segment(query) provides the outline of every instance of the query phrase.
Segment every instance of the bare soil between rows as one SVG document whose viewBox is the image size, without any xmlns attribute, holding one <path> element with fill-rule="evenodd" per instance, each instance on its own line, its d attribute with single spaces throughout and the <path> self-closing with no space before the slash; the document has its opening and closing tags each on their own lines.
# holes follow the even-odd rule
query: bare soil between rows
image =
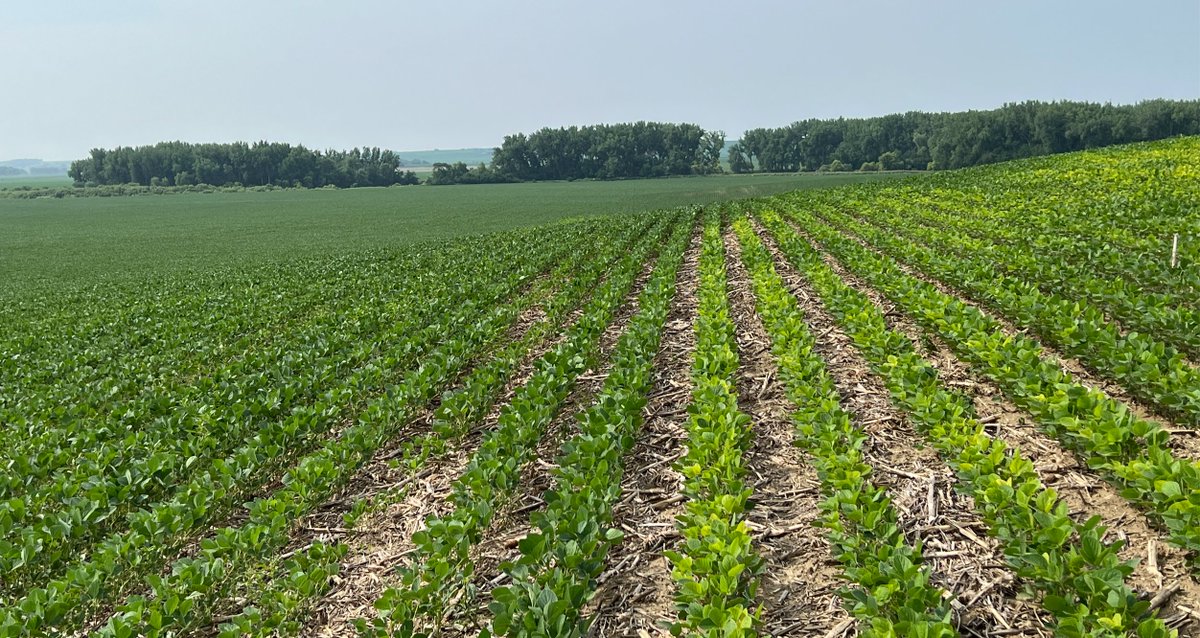
<svg viewBox="0 0 1200 638">
<path fill-rule="evenodd" d="M 1045 613 L 1021 595 L 1021 589 L 1006 564 L 1000 543 L 987 535 L 987 526 L 976 513 L 974 499 L 958 491 L 955 474 L 891 400 L 889 391 L 825 307 L 807 281 L 781 253 L 772 236 L 759 226 L 755 228 L 775 259 L 775 267 L 797 299 L 817 340 L 817 352 L 822 356 L 842 398 L 842 405 L 870 437 L 863 454 L 874 470 L 873 481 L 889 490 L 900 524 L 911 544 L 919 541 L 934 584 L 948 593 L 957 626 L 964 634 L 974 636 L 1048 636 Z"/>
</svg>

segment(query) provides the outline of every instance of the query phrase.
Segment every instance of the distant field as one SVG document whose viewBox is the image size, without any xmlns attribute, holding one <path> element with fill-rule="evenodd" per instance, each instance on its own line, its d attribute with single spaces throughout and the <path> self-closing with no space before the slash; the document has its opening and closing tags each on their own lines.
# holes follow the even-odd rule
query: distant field
<svg viewBox="0 0 1200 638">
<path fill-rule="evenodd" d="M 440 162 L 449 163 L 462 162 L 473 165 L 492 162 L 493 148 L 465 148 L 463 149 L 449 149 L 414 151 L 400 151 L 395 153 L 403 160 L 422 160 L 432 164 Z"/>
<path fill-rule="evenodd" d="M 0 177 L 0 190 L 21 187 L 47 188 L 71 186 L 73 182 L 69 177 L 63 175 L 61 176 L 28 176 Z"/>
<path fill-rule="evenodd" d="M 137 197 L 0 200 L 0 270 L 7 285 L 24 287 L 36 281 L 89 283 L 113 276 L 171 272 L 183 269 L 208 269 L 317 254 L 334 254 L 374 247 L 384 247 L 551 222 L 562 218 L 592 216 L 772 194 L 794 189 L 815 188 L 887 178 L 882 174 L 792 175 L 721 176 L 601 182 L 590 181 L 436 187 L 416 186 L 392 188 L 166 195 Z"/>
</svg>

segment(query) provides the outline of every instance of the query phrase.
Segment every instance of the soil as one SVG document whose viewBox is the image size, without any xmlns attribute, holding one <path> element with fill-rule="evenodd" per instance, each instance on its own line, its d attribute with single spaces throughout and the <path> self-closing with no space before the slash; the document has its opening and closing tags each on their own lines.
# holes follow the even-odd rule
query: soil
<svg viewBox="0 0 1200 638">
<path fill-rule="evenodd" d="M 607 569 L 599 576 L 597 593 L 584 613 L 595 618 L 588 635 L 606 637 L 645 635 L 669 637 L 668 627 L 675 617 L 675 588 L 670 565 L 662 553 L 679 541 L 675 520 L 683 511 L 684 497 L 680 494 L 682 478 L 673 466 L 687 445 L 687 407 L 692 389 L 690 368 L 696 343 L 693 326 L 697 312 L 698 263 L 701 234 L 695 233 L 678 274 L 675 295 L 655 363 L 654 382 L 645 411 L 645 421 L 636 444 L 626 459 L 621 498 L 614 507 L 614 526 L 624 532 L 624 540 L 610 550 Z"/>
<path fill-rule="evenodd" d="M 483 536 L 485 540 L 473 549 L 472 556 L 475 567 L 472 584 L 479 597 L 463 605 L 460 613 L 450 618 L 442 633 L 446 637 L 475 635 L 485 627 L 490 615 L 486 608 L 491 601 L 490 592 L 493 588 L 507 584 L 507 573 L 502 569 L 502 565 L 519 557 L 518 543 L 533 530 L 529 520 L 529 513 L 545 505 L 541 495 L 553 487 L 553 475 L 561 445 L 577 432 L 577 415 L 588 406 L 601 389 L 611 367 L 610 357 L 619 339 L 638 310 L 638 296 L 652 274 L 655 261 L 650 259 L 639 274 L 631 291 L 599 340 L 598 367 L 582 372 L 565 402 L 539 442 L 533 461 L 525 467 L 514 498 L 503 507 L 499 508 L 490 528 Z"/>
<path fill-rule="evenodd" d="M 748 516 L 756 546 L 766 564 L 758 594 L 763 608 L 764 633 L 775 637 L 839 635 L 854 622 L 842 605 L 839 590 L 843 584 L 840 564 L 835 560 L 824 529 L 819 526 L 822 497 L 818 476 L 795 444 L 795 429 L 790 415 L 795 406 L 786 398 L 772 354 L 770 339 L 755 308 L 750 277 L 740 259 L 740 246 L 731 232 L 725 237 L 732 318 L 736 323 L 740 365 L 736 382 L 740 409 L 752 418 L 755 439 L 748 458 L 753 507 Z"/>
</svg>

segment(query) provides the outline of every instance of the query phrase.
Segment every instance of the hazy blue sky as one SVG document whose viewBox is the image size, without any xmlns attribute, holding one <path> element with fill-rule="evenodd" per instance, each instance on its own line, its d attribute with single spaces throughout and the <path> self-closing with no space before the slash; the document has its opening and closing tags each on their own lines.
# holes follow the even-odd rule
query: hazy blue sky
<svg viewBox="0 0 1200 638">
<path fill-rule="evenodd" d="M 506 133 L 563 125 L 642 120 L 688 121 L 735 136 L 748 127 L 783 125 L 806 117 L 866 116 L 909 110 L 988 108 L 1023 99 L 1078 99 L 1127 103 L 1154 97 L 1200 98 L 1200 1 L 1086 1 L 755 2 L 675 1 L 386 1 L 0 0 L 0 158 L 74 159 L 96 146 L 135 145 L 170 139 L 193 141 L 272 140 L 298 142 L 317 148 L 374 145 L 400 150 L 498 145 Z"/>
</svg>

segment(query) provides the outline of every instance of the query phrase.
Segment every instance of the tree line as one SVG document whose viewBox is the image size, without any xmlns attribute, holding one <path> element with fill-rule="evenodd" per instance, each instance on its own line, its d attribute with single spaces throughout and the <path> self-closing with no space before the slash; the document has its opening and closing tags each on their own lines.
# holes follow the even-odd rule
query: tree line
<svg viewBox="0 0 1200 638">
<path fill-rule="evenodd" d="M 494 172 L 519 180 L 605 179 L 700 174 L 720 172 L 720 156 L 725 140 L 722 131 L 706 131 L 697 125 L 648 122 L 551 129 L 547 127 L 529 135 L 519 134 L 506 136 L 501 147 L 495 149 L 491 168 Z"/>
<path fill-rule="evenodd" d="M 776 172 L 831 170 L 953 169 L 1007 160 L 1200 133 L 1200 101 L 1149 100 L 1131 106 L 1064 101 L 1012 103 L 993 110 L 946 113 L 913 112 L 868 118 L 807 119 L 779 128 L 759 128 L 748 131 L 729 150 L 729 167 L 735 173 L 759 171 Z"/>
<path fill-rule="evenodd" d="M 343 187 L 415 184 L 420 181 L 413 172 L 402 170 L 403 163 L 393 151 L 366 147 L 342 151 L 315 151 L 302 146 L 270 142 L 213 144 L 195 144 L 180 142 L 165 142 L 147 146 L 91 150 L 89 157 L 72 163 L 67 173 L 78 186 L 101 186 L 127 184 L 146 186 L 192 186 L 202 184 L 217 186 Z"/>
<path fill-rule="evenodd" d="M 1066 101 L 1013 103 L 993 110 L 946 113 L 911 112 L 868 118 L 806 119 L 783 127 L 751 129 L 729 148 L 729 169 L 734 173 L 903 169 L 932 170 L 948 169 L 1124 143 L 1200 134 L 1200 101 L 1149 100 L 1131 106 Z M 215 186 L 342 187 L 414 184 L 420 181 L 392 151 L 375 148 L 318 151 L 282 143 L 196 144 L 169 142 L 147 146 L 92 150 L 89 157 L 72 163 L 69 172 L 77 186 L 137 185 L 155 187 L 210 185 Z M 436 163 L 426 182 L 433 185 L 555 180 L 640 178 L 720 172 L 725 133 L 686 123 L 639 122 L 545 129 L 506 136 L 501 146 L 494 149 L 491 163 L 470 167 L 463 163 Z"/>
<path fill-rule="evenodd" d="M 723 131 L 707 131 L 697 125 L 640 121 L 632 123 L 546 128 L 527 135 L 523 133 L 506 136 L 501 146 L 494 150 L 491 165 L 467 166 L 463 163 L 435 164 L 428 184 L 456 184 L 559 180 L 640 178 L 713 173 L 721 172 L 720 157 L 725 141 Z"/>
</svg>

